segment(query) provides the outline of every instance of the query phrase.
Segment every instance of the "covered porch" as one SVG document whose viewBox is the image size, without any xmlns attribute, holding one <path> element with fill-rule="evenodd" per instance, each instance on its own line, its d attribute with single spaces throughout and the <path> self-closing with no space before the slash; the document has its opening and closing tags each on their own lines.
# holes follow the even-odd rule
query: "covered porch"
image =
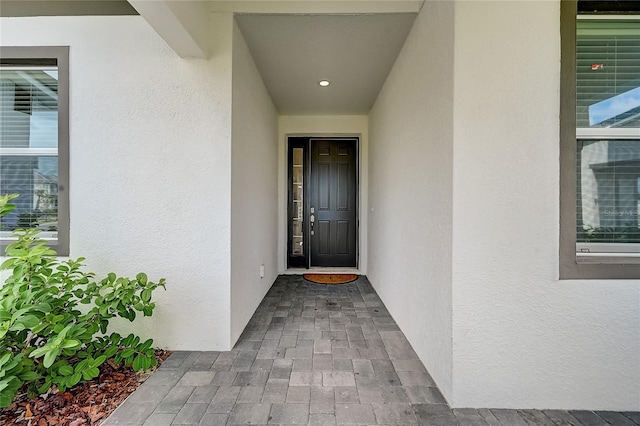
<svg viewBox="0 0 640 426">
<path fill-rule="evenodd" d="M 148 415 L 175 413 L 156 412 L 164 398 L 193 386 L 189 384 L 189 362 L 209 362 L 210 385 L 232 374 L 233 381 L 218 386 L 211 398 L 235 386 L 232 365 L 243 362 L 239 375 L 265 364 L 258 355 L 264 344 L 274 344 L 269 373 L 280 362 L 291 368 L 285 399 L 264 404 L 285 404 L 297 358 L 313 374 L 313 360 L 349 354 L 358 402 L 362 403 L 355 364 L 373 367 L 373 376 L 385 371 L 362 351 L 385 351 L 401 384 L 377 386 L 378 392 L 405 387 L 389 350 L 407 340 L 437 386 L 425 386 L 456 408 L 473 407 L 638 410 L 640 398 L 640 287 L 638 280 L 559 279 L 560 168 L 561 6 L 569 1 L 133 1 L 128 14 L 2 16 L 0 37 L 4 46 L 69 46 L 69 254 L 87 258 L 88 268 L 100 275 L 113 271 L 132 276 L 140 271 L 167 279 L 167 291 L 158 294 L 155 317 L 136 322 L 135 332 L 179 353 L 157 374 L 176 378 L 143 403 Z M 371 284 L 401 331 L 381 329 L 369 305 L 359 282 L 360 300 L 350 293 L 318 294 L 281 277 L 287 270 L 288 137 L 359 137 L 358 270 Z M 311 41 L 305 55 L 258 54 L 257 44 L 273 33 L 270 21 L 286 14 L 287 25 L 348 18 L 358 22 L 380 17 L 379 35 L 389 28 L 385 20 L 412 15 L 379 82 L 364 109 L 339 109 L 328 93 L 348 95 L 377 65 L 363 66 L 359 56 L 366 48 L 351 49 L 343 62 L 327 59 L 340 50 L 302 32 L 280 31 L 282 43 Z M 313 71 L 294 73 L 309 84 L 299 89 L 290 78 L 281 79 L 284 94 L 308 93 L 306 104 L 324 107 L 313 111 L 283 107 L 275 95 L 267 63 L 307 63 L 301 58 L 322 59 Z M 308 313 L 332 314 L 326 299 L 345 304 L 343 329 L 308 329 Z M 335 332 L 343 335 L 329 353 L 315 353 L 306 346 Z M 322 30 L 341 47 L 369 37 L 361 30 L 343 38 Z M 412 402 L 406 389 L 404 404 L 424 404 L 457 416 L 437 401 Z M 292 291 L 281 300 L 293 306 L 271 306 L 282 287 Z M 344 81 L 344 64 L 355 66 L 354 80 Z M 367 402 L 377 422 L 392 414 L 376 412 L 375 402 Z M 347 326 L 360 329 L 364 339 L 350 337 Z M 332 386 L 336 420 L 341 422 L 337 402 L 336 386 Z M 380 58 L 381 43 L 373 44 L 369 56 Z M 243 406 L 239 394 L 226 416 Z M 228 363 L 228 370 L 211 370 L 215 363 Z M 317 84 L 321 77 L 333 81 L 324 89 Z M 289 319 L 297 329 L 284 329 Z"/>
<path fill-rule="evenodd" d="M 316 425 L 491 425 L 515 426 L 538 425 L 640 425 L 640 413 L 546 410 L 470 409 L 451 409 L 417 355 L 365 276 L 349 284 L 325 285 L 308 282 L 298 275 L 281 275 L 276 281 L 260 304 L 233 350 L 218 352 L 175 352 L 102 426 L 129 425 L 167 425 L 190 424 L 218 426 L 243 424 Z"/>
</svg>

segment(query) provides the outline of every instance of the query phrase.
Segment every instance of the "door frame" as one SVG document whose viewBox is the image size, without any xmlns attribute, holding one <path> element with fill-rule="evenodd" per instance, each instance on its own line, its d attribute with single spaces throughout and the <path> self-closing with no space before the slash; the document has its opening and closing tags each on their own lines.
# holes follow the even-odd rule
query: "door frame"
<svg viewBox="0 0 640 426">
<path fill-rule="evenodd" d="M 287 269 L 298 268 L 311 269 L 310 231 L 307 220 L 303 220 L 303 246 L 304 260 L 300 263 L 292 260 L 292 228 L 293 202 L 293 148 L 304 148 L 303 213 L 304 218 L 309 218 L 310 208 L 309 186 L 311 177 L 311 140 L 351 140 L 355 145 L 355 174 L 356 196 L 355 210 L 356 222 L 355 248 L 356 264 L 355 269 L 359 269 L 361 261 L 360 256 L 360 183 L 360 161 L 361 137 L 352 135 L 341 136 L 337 135 L 326 136 L 312 135 L 301 136 L 297 135 L 286 135 L 286 156 L 287 160 L 285 181 L 287 186 L 285 193 L 287 197 L 286 210 L 286 227 L 285 260 Z"/>
</svg>

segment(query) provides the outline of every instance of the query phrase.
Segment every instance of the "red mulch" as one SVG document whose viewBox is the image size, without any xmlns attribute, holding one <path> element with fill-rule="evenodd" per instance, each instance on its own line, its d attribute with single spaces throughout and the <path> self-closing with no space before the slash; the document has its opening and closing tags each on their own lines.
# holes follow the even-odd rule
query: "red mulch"
<svg viewBox="0 0 640 426">
<path fill-rule="evenodd" d="M 0 409 L 0 426 L 83 426 L 98 425 L 103 421 L 149 376 L 150 372 L 135 373 L 131 368 L 118 367 L 109 361 L 100 367 L 101 373 L 99 377 L 91 381 L 80 384 L 66 391 L 49 394 L 32 399 L 27 398 L 26 393 L 19 396 L 12 405 L 4 409 Z M 158 366 L 172 353 L 162 350 L 156 350 Z"/>
</svg>

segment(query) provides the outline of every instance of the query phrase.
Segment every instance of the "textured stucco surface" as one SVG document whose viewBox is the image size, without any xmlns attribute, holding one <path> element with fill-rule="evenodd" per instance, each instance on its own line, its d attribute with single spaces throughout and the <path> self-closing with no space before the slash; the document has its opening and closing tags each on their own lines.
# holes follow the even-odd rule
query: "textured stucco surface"
<svg viewBox="0 0 640 426">
<path fill-rule="evenodd" d="M 456 3 L 455 40 L 453 255 L 453 406 L 459 407 L 479 407 L 640 410 L 640 281 L 558 281 L 559 165 L 559 102 L 560 62 L 559 1 L 495 2 L 460 2 Z"/>
<path fill-rule="evenodd" d="M 448 400 L 452 394 L 451 293 L 452 177 L 453 45 L 453 2 L 427 2 L 417 19 L 407 41 L 370 114 L 369 258 L 368 277 Z"/>
<path fill-rule="evenodd" d="M 559 1 L 435 2 L 425 5 L 370 117 L 280 116 L 277 146 L 277 269 L 284 271 L 286 248 L 286 135 L 361 135 L 360 220 L 361 271 L 367 275 L 451 404 L 456 407 L 477 407 L 639 410 L 640 404 L 640 283 L 636 280 L 558 281 L 559 80 Z M 265 285 L 255 282 L 262 261 L 270 278 L 272 259 L 263 251 L 273 236 L 264 228 L 256 234 L 262 240 L 249 254 L 244 234 L 232 240 L 232 227 L 249 223 L 248 198 L 241 192 L 244 167 L 239 161 L 249 148 L 249 138 L 263 131 L 273 132 L 268 104 L 252 69 L 236 69 L 236 75 L 260 93 L 256 106 L 247 102 L 249 92 L 242 87 L 235 92 L 242 113 L 257 120 L 253 129 L 234 122 L 232 143 L 232 61 L 251 67 L 241 42 L 236 46 L 237 56 L 232 58 L 233 17 L 229 13 L 213 15 L 215 49 L 210 60 L 181 60 L 141 17 L 3 18 L 0 22 L 0 42 L 4 45 L 71 45 L 71 256 L 87 256 L 90 270 L 133 275 L 140 270 L 168 280 L 168 292 L 159 292 L 157 313 L 136 326 L 138 332 L 171 349 L 227 350 Z M 235 248 L 249 260 L 245 272 L 231 258 Z M 268 162 L 260 172 L 265 181 L 275 176 Z M 274 191 L 269 182 L 260 182 L 261 190 Z M 273 210 L 258 223 L 270 223 Z M 254 294 L 232 293 L 258 288 Z M 270 146 L 265 138 L 256 150 Z"/>
<path fill-rule="evenodd" d="M 175 349 L 204 350 L 229 350 L 230 332 L 230 288 L 231 70 L 232 14 L 215 15 L 216 49 L 211 60 L 184 60 L 178 57 L 140 16 L 97 17 L 2 18 L 0 28 L 0 39 L 3 45 L 70 45 L 70 164 L 71 257 L 86 256 L 88 268 L 101 275 L 111 271 L 127 276 L 144 270 L 151 278 L 167 277 L 167 291 L 158 291 L 155 316 L 135 322 L 137 331 L 143 335 L 153 337 L 159 346 Z"/>
<path fill-rule="evenodd" d="M 233 81 L 232 114 L 231 243 L 231 346 L 237 340 L 250 318 L 277 276 L 277 253 L 274 249 L 277 245 L 277 211 L 278 131 L 278 119 L 276 111 L 250 54 L 242 34 L 234 20 L 233 37 Z M 265 264 L 265 276 L 260 279 L 260 267 Z"/>
</svg>

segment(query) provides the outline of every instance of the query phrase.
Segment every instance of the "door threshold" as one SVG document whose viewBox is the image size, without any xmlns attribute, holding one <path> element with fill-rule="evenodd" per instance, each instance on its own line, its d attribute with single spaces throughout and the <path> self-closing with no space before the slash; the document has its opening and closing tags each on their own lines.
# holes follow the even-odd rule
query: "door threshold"
<svg viewBox="0 0 640 426">
<path fill-rule="evenodd" d="M 322 274 L 350 273 L 352 274 L 363 275 L 358 268 L 342 267 L 313 267 L 308 269 L 304 268 L 290 268 L 283 272 L 284 275 L 300 275 L 309 273 Z"/>
</svg>

